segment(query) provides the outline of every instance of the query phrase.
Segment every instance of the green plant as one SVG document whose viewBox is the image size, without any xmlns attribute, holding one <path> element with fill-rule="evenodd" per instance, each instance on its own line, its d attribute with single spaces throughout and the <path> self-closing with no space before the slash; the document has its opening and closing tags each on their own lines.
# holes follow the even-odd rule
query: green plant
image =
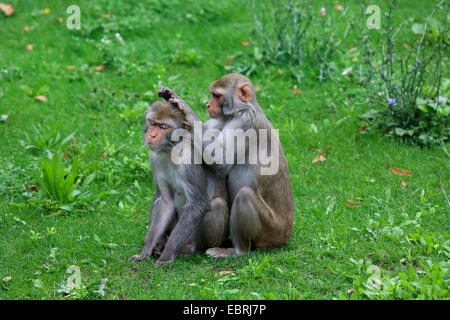
<svg viewBox="0 0 450 320">
<path fill-rule="evenodd" d="M 39 125 L 33 125 L 32 127 L 33 131 L 31 135 L 25 133 L 28 143 L 21 139 L 20 143 L 26 150 L 43 151 L 55 151 L 67 147 L 72 140 L 75 132 L 72 133 L 65 137 L 64 137 L 52 127 Z"/>
<path fill-rule="evenodd" d="M 377 126 L 394 136 L 407 137 L 423 145 L 433 145 L 447 140 L 450 134 L 450 106 L 448 100 L 444 95 L 448 94 L 448 80 L 442 81 L 446 62 L 445 53 L 448 48 L 447 27 L 443 25 L 438 33 L 435 25 L 430 27 L 429 21 L 437 9 L 448 13 L 448 3 L 444 4 L 443 0 L 437 5 L 424 25 L 419 28 L 416 23 L 412 27 L 413 33 L 421 32 L 419 40 L 408 46 L 405 54 L 396 36 L 402 26 L 396 27 L 393 21 L 393 12 L 396 4 L 394 0 L 390 3 L 384 26 L 380 33 L 381 41 L 381 51 L 378 43 L 373 41 L 364 31 L 361 37 L 364 53 L 365 72 L 360 76 L 369 102 L 377 108 L 362 114 L 361 118 L 371 121 Z"/>
<path fill-rule="evenodd" d="M 94 194 L 90 190 L 86 189 L 95 177 L 95 172 L 84 178 L 79 175 L 79 166 L 75 160 L 70 168 L 65 168 L 59 156 L 59 155 L 54 154 L 50 161 L 43 159 L 40 160 L 40 168 L 36 168 L 34 176 L 38 184 L 42 191 L 44 197 L 57 203 L 59 208 L 65 210 L 69 211 L 76 205 L 117 192 L 113 191 L 102 192 Z M 83 180 L 83 184 L 79 187 L 82 181 Z"/>
</svg>

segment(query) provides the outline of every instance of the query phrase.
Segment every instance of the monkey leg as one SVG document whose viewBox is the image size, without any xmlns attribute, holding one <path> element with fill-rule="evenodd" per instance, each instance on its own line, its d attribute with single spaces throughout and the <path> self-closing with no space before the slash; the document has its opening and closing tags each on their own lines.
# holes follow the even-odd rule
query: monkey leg
<svg viewBox="0 0 450 320">
<path fill-rule="evenodd" d="M 170 226 L 175 218 L 175 210 L 172 204 L 165 204 L 159 196 L 152 205 L 151 211 L 150 222 L 150 226 L 147 232 L 145 239 L 144 246 L 140 253 L 132 256 L 128 261 L 139 261 L 147 258 L 151 256 L 156 246 L 160 246 L 164 247 L 165 243 L 164 236 Z"/>
<path fill-rule="evenodd" d="M 277 235 L 281 230 L 277 222 L 274 218 L 273 212 L 261 197 L 251 187 L 242 187 L 238 192 L 232 204 L 230 220 L 230 233 L 233 244 L 233 248 L 212 248 L 207 250 L 206 253 L 216 258 L 232 256 L 240 256 L 246 254 L 250 249 L 251 244 L 255 245 L 256 249 L 273 245 L 277 245 Z"/>
<path fill-rule="evenodd" d="M 211 210 L 207 212 L 203 218 L 198 230 L 197 231 L 194 236 L 191 245 L 192 252 L 199 251 L 203 251 L 209 248 L 221 245 L 228 235 L 229 213 L 227 202 L 221 197 L 216 197 L 211 200 Z"/>
</svg>

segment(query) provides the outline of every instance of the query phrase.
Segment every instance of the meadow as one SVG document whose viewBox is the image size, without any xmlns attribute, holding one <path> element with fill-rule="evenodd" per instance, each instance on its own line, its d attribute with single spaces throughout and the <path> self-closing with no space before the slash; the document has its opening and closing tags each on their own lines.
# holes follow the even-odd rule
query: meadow
<svg viewBox="0 0 450 320">
<path fill-rule="evenodd" d="M 362 12 L 357 1 L 312 1 L 310 11 L 320 17 L 321 8 L 327 9 L 325 18 L 336 33 L 334 42 L 342 40 L 324 64 L 314 63 L 314 57 L 305 60 L 299 72 L 291 72 L 292 65 L 261 63 L 261 44 L 256 45 L 255 26 L 251 10 L 241 1 L 157 1 L 27 1 L 11 0 L 15 14 L 7 16 L 0 12 L 0 201 L 0 299 L 448 299 L 450 242 L 449 221 L 450 165 L 447 143 L 425 146 L 387 134 L 359 117 L 372 108 L 366 102 L 363 89 L 355 79 L 362 59 L 358 29 L 346 27 Z M 279 135 L 287 158 L 295 203 L 295 220 L 293 234 L 285 247 L 253 252 L 239 258 L 214 259 L 204 254 L 178 257 L 173 264 L 154 269 L 152 259 L 134 263 L 126 260 L 142 248 L 154 186 L 146 149 L 143 144 L 143 110 L 156 99 L 160 84 L 172 88 L 189 103 L 202 120 L 207 120 L 205 105 L 209 98 L 208 85 L 222 75 L 233 71 L 247 72 L 255 87 L 258 101 Z M 415 23 L 422 23 L 434 6 L 431 1 L 398 1 L 394 14 L 395 22 L 405 22 L 398 35 L 399 45 L 412 45 L 417 36 L 410 30 Z M 67 29 L 67 6 L 79 5 L 81 16 L 81 29 Z M 68 285 L 79 270 L 80 288 Z M 371 1 L 381 7 L 383 24 L 386 1 Z M 448 70 L 444 68 L 444 78 L 449 78 Z M 257 5 L 273 3 L 265 0 Z M 318 28 L 316 37 L 323 35 Z"/>
</svg>

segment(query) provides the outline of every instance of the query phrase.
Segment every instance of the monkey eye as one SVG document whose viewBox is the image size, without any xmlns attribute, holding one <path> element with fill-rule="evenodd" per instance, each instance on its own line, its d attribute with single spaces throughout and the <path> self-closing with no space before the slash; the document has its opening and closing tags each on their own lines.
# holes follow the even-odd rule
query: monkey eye
<svg viewBox="0 0 450 320">
<path fill-rule="evenodd" d="M 220 99 L 222 96 L 222 94 L 219 94 L 213 93 L 213 96 L 218 99 Z"/>
<path fill-rule="evenodd" d="M 159 126 L 158 124 L 159 128 L 164 129 L 168 129 L 169 127 L 169 125 L 165 124 L 159 124 Z"/>
<path fill-rule="evenodd" d="M 152 126 L 156 126 L 158 124 L 152 120 L 149 120 L 149 122 Z"/>
</svg>

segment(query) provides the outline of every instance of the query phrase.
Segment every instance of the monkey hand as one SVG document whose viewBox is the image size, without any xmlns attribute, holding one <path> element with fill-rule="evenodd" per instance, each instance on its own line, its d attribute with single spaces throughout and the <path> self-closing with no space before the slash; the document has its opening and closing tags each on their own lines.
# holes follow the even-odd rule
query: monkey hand
<svg viewBox="0 0 450 320">
<path fill-rule="evenodd" d="M 165 100 L 170 102 L 169 99 L 174 98 L 178 98 L 174 91 L 166 87 L 161 86 L 159 89 L 158 93 L 159 97 L 161 97 L 165 99 Z"/>
<path fill-rule="evenodd" d="M 133 261 L 134 262 L 140 261 L 144 259 L 146 259 L 150 257 L 150 254 L 144 253 L 142 252 L 139 254 L 134 255 L 127 260 L 129 262 Z"/>
</svg>

